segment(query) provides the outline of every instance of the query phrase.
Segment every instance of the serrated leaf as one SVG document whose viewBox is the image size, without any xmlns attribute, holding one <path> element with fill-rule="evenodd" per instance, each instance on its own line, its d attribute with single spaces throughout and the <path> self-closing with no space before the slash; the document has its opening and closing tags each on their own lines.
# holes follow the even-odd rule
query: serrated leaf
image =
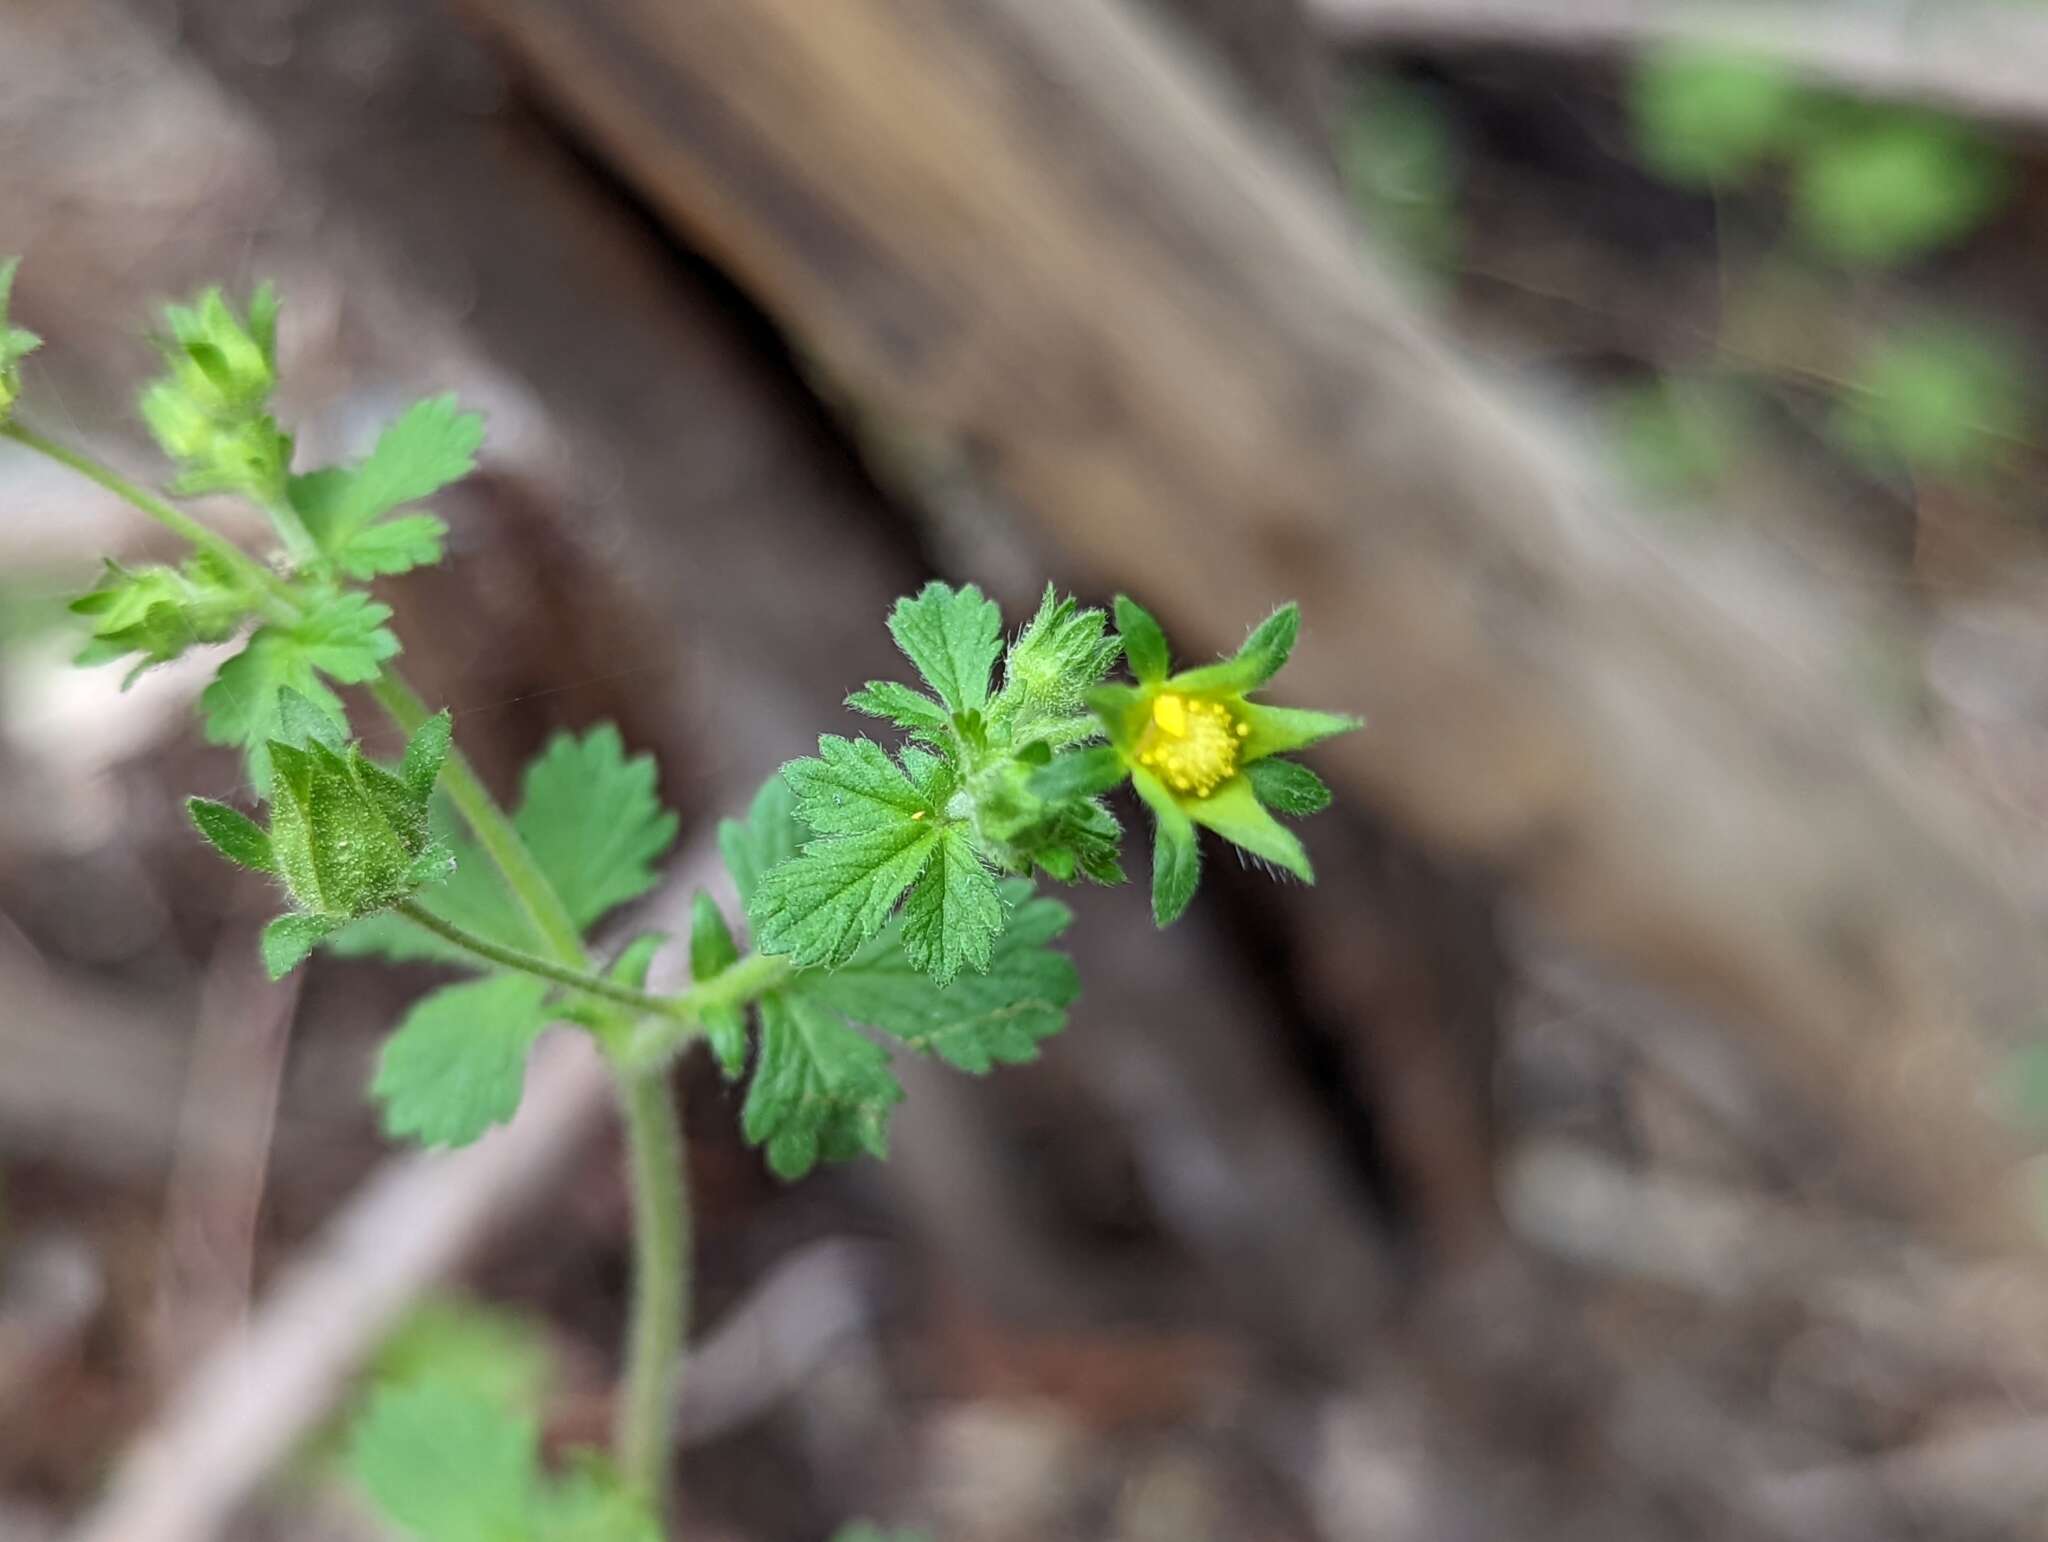
<svg viewBox="0 0 2048 1542">
<path fill-rule="evenodd" d="M 943 733 L 949 722 L 948 713 L 940 703 L 908 686 L 892 681 L 872 681 L 846 699 L 846 705 L 869 715 L 888 720 L 911 732 L 935 735 Z"/>
<path fill-rule="evenodd" d="M 240 746 L 248 751 L 252 777 L 260 787 L 269 785 L 268 742 L 283 736 L 282 691 L 297 691 L 339 729 L 345 722 L 340 701 L 321 676 L 356 684 L 376 677 L 384 661 L 398 653 L 398 641 L 384 624 L 392 612 L 359 592 L 334 595 L 290 628 L 269 624 L 254 633 L 242 651 L 224 663 L 200 699 L 208 742 Z"/>
<path fill-rule="evenodd" d="M 580 737 L 559 734 L 525 771 L 523 800 L 513 822 L 579 927 L 591 926 L 608 911 L 653 889 L 660 879 L 655 865 L 675 842 L 678 817 L 662 807 L 657 790 L 658 770 L 651 755 L 627 756 L 617 727 L 606 723 Z"/>
<path fill-rule="evenodd" d="M 820 835 L 855 834 L 893 827 L 908 820 L 927 819 L 935 814 L 923 789 L 880 746 L 868 740 L 850 740 L 828 734 L 819 740 L 819 756 L 792 761 L 783 768 L 783 779 L 797 796 L 796 816 Z M 927 778 L 934 774 L 934 757 L 920 755 L 913 762 Z"/>
<path fill-rule="evenodd" d="M 321 941 L 342 925 L 333 918 L 298 912 L 292 912 L 278 917 L 266 926 L 260 938 L 260 950 L 269 976 L 273 981 L 281 979 L 299 965 Z"/>
<path fill-rule="evenodd" d="M 384 662 L 400 652 L 398 641 L 385 624 L 392 614 L 391 608 L 359 592 L 343 592 L 326 601 L 290 629 L 290 635 L 312 667 L 343 683 L 362 683 L 375 678 Z"/>
<path fill-rule="evenodd" d="M 902 922 L 903 947 L 911 962 L 928 973 L 937 985 L 946 986 L 964 969 L 986 970 L 995 938 L 1003 930 L 1004 914 L 995 878 L 981 860 L 964 825 L 943 826 L 935 852 L 911 890 L 904 907 Z"/>
<path fill-rule="evenodd" d="M 483 438 L 483 418 L 460 410 L 451 394 L 416 402 L 382 434 L 369 456 L 352 468 L 332 468 L 291 479 L 290 500 L 323 552 L 345 571 L 360 578 L 401 571 L 439 559 L 445 526 L 431 515 L 414 515 L 380 524 L 383 515 L 430 496 L 474 471 L 474 458 Z"/>
<path fill-rule="evenodd" d="M 1016 1063 L 1034 1058 L 1039 1043 L 1063 1027 L 1067 1007 L 1079 992 L 1079 977 L 1070 960 L 1047 945 L 1068 926 L 1072 913 L 1056 900 L 1032 896 L 1028 883 L 1013 879 L 1002 886 L 1003 899 L 1012 907 L 1007 925 L 994 945 L 986 973 L 964 975 L 941 989 L 909 956 L 895 927 L 839 969 L 800 975 L 787 989 L 882 1031 L 918 1052 L 932 1054 L 958 1069 L 981 1075 L 998 1063 Z"/>
<path fill-rule="evenodd" d="M 748 912 L 758 950 L 788 955 L 798 967 L 841 962 L 883 927 L 903 893 L 925 868 L 941 835 L 932 823 L 903 821 L 895 825 L 810 842 L 797 857 L 778 866 L 761 879 Z"/>
<path fill-rule="evenodd" d="M 360 531 L 333 556 L 342 573 L 361 580 L 400 574 L 414 569 L 438 564 L 443 558 L 448 527 L 437 515 L 411 514 L 380 521 Z"/>
<path fill-rule="evenodd" d="M 1246 767 L 1246 775 L 1259 801 L 1276 812 L 1298 816 L 1314 815 L 1329 807 L 1332 801 L 1331 790 L 1315 772 L 1299 763 L 1279 758 L 1268 758 Z"/>
<path fill-rule="evenodd" d="M 484 1393 L 440 1380 L 378 1388 L 352 1432 L 349 1469 L 385 1517 L 418 1542 L 538 1542 L 531 1523 L 540 1494 L 537 1426 Z"/>
<path fill-rule="evenodd" d="M 1002 624 L 999 607 L 972 584 L 957 589 L 936 581 L 927 584 L 916 596 L 898 600 L 887 622 L 895 641 L 945 706 L 955 714 L 980 709 L 988 702 L 991 671 L 1000 652 Z"/>
<path fill-rule="evenodd" d="M 889 1113 L 904 1094 L 888 1067 L 886 1051 L 814 1002 L 794 994 L 774 993 L 760 999 L 760 1050 L 741 1118 L 747 1140 L 764 1147 L 771 1169 L 786 1180 L 801 1177 L 821 1160 L 844 1161 L 863 1153 L 886 1157 Z"/>
<path fill-rule="evenodd" d="M 371 1092 L 381 1107 L 384 1132 L 394 1138 L 411 1138 L 426 1146 L 467 1145 L 515 1114 L 521 1097 L 527 1060 L 533 1044 L 551 1020 L 545 1005 L 548 984 L 524 975 L 506 974 L 438 989 L 413 1005 L 383 1049 Z"/>
</svg>

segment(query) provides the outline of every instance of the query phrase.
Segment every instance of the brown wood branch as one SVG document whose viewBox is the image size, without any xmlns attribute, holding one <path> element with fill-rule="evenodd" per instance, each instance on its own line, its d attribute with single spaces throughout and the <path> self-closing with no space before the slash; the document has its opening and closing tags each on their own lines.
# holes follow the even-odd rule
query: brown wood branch
<svg viewBox="0 0 2048 1542">
<path fill-rule="evenodd" d="M 2048 15 L 1998 0 L 1943 0 L 1939 5 L 1878 7 L 1840 3 L 1793 3 L 1789 0 L 1567 0 L 1309 0 L 1320 26 L 1336 42 L 1363 46 L 1510 47 L 1581 53 L 1632 51 L 1676 42 L 1722 45 L 1769 54 L 1815 81 L 1859 95 L 1912 102 L 2014 124 L 2048 125 Z"/>
<path fill-rule="evenodd" d="M 1811 673 L 1746 631 L 1730 598 L 1655 550 L 1518 404 L 1461 363 L 1362 255 L 1338 205 L 1231 110 L 1156 34 L 1118 5 L 1089 0 L 707 0 L 683 10 L 639 0 L 470 0 L 531 73 L 660 209 L 728 265 L 797 335 L 880 409 L 954 435 L 1083 559 L 1204 628 L 1199 642 L 1226 646 L 1267 603 L 1300 597 L 1311 629 L 1282 687 L 1289 698 L 1365 712 L 1374 723 L 1323 758 L 1350 785 L 1432 840 L 1491 863 L 1567 932 L 1755 1026 L 1755 1040 L 1849 1133 L 1886 1191 L 1980 1237 L 2030 1234 L 2005 1194 L 2010 1158 L 1979 1112 L 1978 1034 L 2015 1027 L 2044 995 L 2038 929 L 2007 894 L 1924 766 Z"/>
</svg>

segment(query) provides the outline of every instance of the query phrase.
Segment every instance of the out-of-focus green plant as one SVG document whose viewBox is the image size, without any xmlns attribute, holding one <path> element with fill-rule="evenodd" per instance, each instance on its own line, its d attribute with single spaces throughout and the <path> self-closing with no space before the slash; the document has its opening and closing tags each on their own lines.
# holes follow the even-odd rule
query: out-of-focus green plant
<svg viewBox="0 0 2048 1542">
<path fill-rule="evenodd" d="M 1746 176 L 1783 148 L 1796 128 L 1804 97 L 1792 73 L 1780 64 L 1750 52 L 1697 43 L 1675 43 L 1648 51 L 1632 76 L 1629 96 L 1637 144 L 1646 165 L 1665 179 L 1682 185 L 1725 186 Z"/>
<path fill-rule="evenodd" d="M 1901 466 L 1948 478 L 1970 477 L 1996 467 L 2025 433 L 2029 413 L 2025 378 L 2015 351 L 1981 329 L 1950 322 L 1928 324 L 1875 340 L 1864 353 L 1850 389 L 1836 405 L 1829 425 L 1835 441 L 1858 462 L 1882 472 Z"/>
<path fill-rule="evenodd" d="M 1918 257 L 1946 247 L 1972 232 L 2006 200 L 2013 180 L 2004 154 L 1973 128 L 1927 112 L 1859 107 L 1836 107 L 1798 146 L 1792 171 L 1792 205 L 1799 232 L 1817 252 L 1846 264 L 1883 266 Z"/>
<path fill-rule="evenodd" d="M 1448 114 L 1429 91 L 1393 76 L 1374 76 L 1359 83 L 1351 94 L 1336 138 L 1339 166 L 1348 194 L 1372 231 L 1422 270 L 1443 271 L 1454 266 L 1463 243 L 1463 228 L 1457 205 L 1464 178 L 1464 161 Z"/>
<path fill-rule="evenodd" d="M 1609 441 L 1619 470 L 1630 486 L 1659 502 L 1679 502 L 1710 491 L 1721 481 L 1740 454 L 1748 426 L 1740 394 L 1717 382 L 1672 375 L 1630 384 L 1609 394 L 1604 402 Z"/>
</svg>

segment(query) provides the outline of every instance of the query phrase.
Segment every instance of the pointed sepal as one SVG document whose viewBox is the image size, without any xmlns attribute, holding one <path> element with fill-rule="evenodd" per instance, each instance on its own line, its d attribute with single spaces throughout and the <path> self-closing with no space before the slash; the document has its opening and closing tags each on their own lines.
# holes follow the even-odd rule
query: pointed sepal
<svg viewBox="0 0 2048 1542">
<path fill-rule="evenodd" d="M 187 801 L 187 812 L 195 826 L 223 857 L 242 867 L 265 873 L 276 873 L 277 867 L 269 835 L 253 821 L 227 805 L 195 796 Z"/>
</svg>

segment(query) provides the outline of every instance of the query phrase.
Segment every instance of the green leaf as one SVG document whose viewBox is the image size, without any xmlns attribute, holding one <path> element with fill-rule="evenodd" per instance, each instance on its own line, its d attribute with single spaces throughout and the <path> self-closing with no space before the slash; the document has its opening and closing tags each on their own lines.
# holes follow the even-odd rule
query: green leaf
<svg viewBox="0 0 2048 1542">
<path fill-rule="evenodd" d="M 1636 73 L 1630 96 L 1637 142 L 1647 166 L 1669 181 L 1688 186 L 1730 185 L 1750 172 L 1766 157 L 1788 145 L 1796 133 L 1803 96 L 1791 71 L 1767 57 L 1712 44 L 1676 43 L 1649 52 Z"/>
<path fill-rule="evenodd" d="M 1147 771 L 1133 771 L 1132 783 L 1153 814 L 1155 823 L 1152 901 L 1156 926 L 1163 928 L 1178 919 L 1190 902 L 1199 883 L 1200 851 L 1192 822 L 1173 797 L 1170 791 Z"/>
<path fill-rule="evenodd" d="M 1268 758 L 1246 767 L 1246 775 L 1259 801 L 1276 812 L 1299 816 L 1313 815 L 1326 809 L 1332 802 L 1331 790 L 1314 771 L 1296 762 L 1280 758 Z"/>
<path fill-rule="evenodd" d="M 210 558 L 202 556 L 189 560 L 179 569 L 159 565 L 131 570 L 109 561 L 99 585 L 70 604 L 71 612 L 91 618 L 92 638 L 76 660 L 82 665 L 93 665 L 134 654 L 140 656 L 130 681 L 146 667 L 175 659 L 195 644 L 222 641 L 232 636 L 245 619 L 251 601 L 237 579 Z"/>
<path fill-rule="evenodd" d="M 783 778 L 797 796 L 797 816 L 820 835 L 844 835 L 893 828 L 909 821 L 932 818 L 938 811 L 931 808 L 924 792 L 880 746 L 868 740 L 850 740 L 828 734 L 819 739 L 819 756 L 792 761 L 783 768 Z"/>
<path fill-rule="evenodd" d="M 2005 159 L 1989 142 L 1958 121 L 1929 114 L 1887 111 L 1878 116 L 1850 109 L 1841 124 L 1805 143 L 1796 169 L 1792 200 L 1794 218 L 1805 237 L 1820 251 L 1845 263 L 1883 265 L 1923 255 L 1965 236 L 2007 199 L 2013 180 Z"/>
<path fill-rule="evenodd" d="M 869 715 L 885 719 L 910 732 L 935 736 L 944 732 L 949 723 L 949 715 L 941 704 L 920 692 L 894 681 L 870 681 L 863 689 L 846 698 L 846 705 Z"/>
<path fill-rule="evenodd" d="M 421 567 L 437 565 L 443 558 L 448 527 L 440 517 L 429 514 L 412 514 L 381 521 L 359 532 L 334 556 L 339 568 L 348 576 L 362 580 L 403 573 Z"/>
<path fill-rule="evenodd" d="M 642 1503 L 602 1462 L 589 1460 L 544 1492 L 536 1517 L 537 1542 L 663 1542 L 661 1528 Z"/>
<path fill-rule="evenodd" d="M 376 677 L 384 661 L 398 653 L 398 642 L 386 625 L 391 609 L 357 592 L 332 595 L 292 627 L 269 625 L 259 629 L 240 653 L 226 661 L 200 699 L 208 742 L 242 746 L 249 754 L 252 777 L 260 787 L 269 785 L 268 742 L 283 735 L 281 692 L 295 689 L 339 728 L 345 723 L 339 699 L 321 677 L 357 684 Z"/>
<path fill-rule="evenodd" d="M 368 457 L 351 469 L 327 469 L 290 480 L 290 500 L 323 552 L 352 577 L 369 578 L 439 561 L 447 528 L 436 516 L 417 514 L 379 523 L 394 510 L 430 496 L 474 471 L 474 458 L 484 436 L 481 415 L 460 411 L 450 394 L 416 403 L 385 431 Z"/>
<path fill-rule="evenodd" d="M 942 702 L 955 714 L 982 708 L 988 702 L 990 673 L 1001 648 L 1001 617 L 999 607 L 972 584 L 956 589 L 936 581 L 927 584 L 915 597 L 898 600 L 887 621 L 893 638 Z"/>
<path fill-rule="evenodd" d="M 524 975 L 505 974 L 436 990 L 413 1005 L 383 1049 L 371 1091 L 381 1108 L 384 1133 L 393 1138 L 411 1138 L 426 1146 L 465 1146 L 517 1113 L 530 1049 L 551 1019 L 545 1004 L 548 984 Z"/>
<path fill-rule="evenodd" d="M 1118 595 L 1114 602 L 1116 623 L 1121 642 L 1134 676 L 1142 683 L 1148 684 L 1164 679 L 1170 669 L 1170 656 L 1163 630 L 1151 613 L 1126 596 Z"/>
<path fill-rule="evenodd" d="M 268 834 L 257 824 L 229 806 L 195 796 L 187 801 L 188 814 L 200 832 L 223 857 L 243 867 L 262 872 L 275 872 L 275 862 Z"/>
<path fill-rule="evenodd" d="M 797 994 L 774 993 L 760 999 L 760 1053 L 741 1117 L 748 1141 L 765 1147 L 770 1168 L 786 1180 L 801 1177 L 820 1161 L 844 1161 L 863 1153 L 883 1158 L 887 1153 L 887 1125 L 890 1112 L 904 1094 L 889 1070 L 884 1049 L 852 1029 L 819 1004 Z"/>
<path fill-rule="evenodd" d="M 677 837 L 678 818 L 662 808 L 657 789 L 657 769 L 651 755 L 627 756 L 617 727 L 606 723 L 580 737 L 559 734 L 525 771 L 523 800 L 513 822 L 579 927 L 588 927 L 613 908 L 648 892 L 660 882 L 656 865 Z"/>
<path fill-rule="evenodd" d="M 343 683 L 360 683 L 375 679 L 384 662 L 400 652 L 397 639 L 385 624 L 392 614 L 390 607 L 358 592 L 343 592 L 324 602 L 293 627 L 290 634 L 310 666 Z"/>
<path fill-rule="evenodd" d="M 1080 982 L 1071 960 L 1047 946 L 1068 926 L 1072 914 L 1058 901 L 1032 896 L 1028 881 L 1005 881 L 1001 894 L 1011 908 L 1009 923 L 994 945 L 986 973 L 964 975 L 941 989 L 909 955 L 894 927 L 839 969 L 798 976 L 788 989 L 886 1033 L 917 1052 L 930 1054 L 963 1071 L 982 1075 L 998 1063 L 1016 1063 L 1035 1058 L 1039 1042 L 1060 1030 Z"/>
<path fill-rule="evenodd" d="M 353 1433 L 348 1467 L 385 1517 L 419 1542 L 538 1542 L 532 1515 L 540 1497 L 537 1427 L 483 1393 L 439 1380 L 375 1390 Z"/>
<path fill-rule="evenodd" d="M 377 1352 L 371 1375 L 379 1385 L 409 1385 L 434 1382 L 484 1396 L 511 1412 L 537 1406 L 548 1381 L 549 1355 L 546 1325 L 536 1318 L 450 1293 L 426 1297 L 413 1308 Z"/>
<path fill-rule="evenodd" d="M 322 940 L 343 924 L 334 918 L 299 912 L 290 912 L 275 919 L 266 926 L 260 941 L 262 957 L 271 980 L 279 980 L 296 968 Z"/>
<path fill-rule="evenodd" d="M 943 988 L 964 969 L 987 970 L 995 937 L 1003 930 L 1004 914 L 995 879 L 982 861 L 964 824 L 943 825 L 935 854 L 911 890 L 903 910 L 902 942 L 908 958 Z"/>
<path fill-rule="evenodd" d="M 1937 476 L 1964 477 L 1990 468 L 2026 434 L 2027 386 L 2017 358 L 1998 338 L 1972 328 L 1949 324 L 1926 326 L 1878 341 L 1871 347 L 1856 374 L 1852 392 L 1839 403 L 1829 426 L 1833 437 L 1854 459 L 1882 473 L 1902 464 Z"/>
<path fill-rule="evenodd" d="M 690 957 L 692 980 L 702 982 L 713 978 L 738 960 L 740 952 L 723 914 L 709 895 L 700 890 L 693 897 Z M 735 1079 L 744 1071 L 747 1045 L 745 1012 L 737 1007 L 705 1013 L 704 1030 L 714 1057 L 727 1079 Z"/>
<path fill-rule="evenodd" d="M 859 833 L 811 841 L 797 857 L 772 870 L 761 880 L 748 910 L 757 949 L 772 954 L 788 954 L 798 967 L 842 962 L 884 926 L 901 895 L 924 870 L 941 836 L 935 823 L 906 821 Z"/>
<path fill-rule="evenodd" d="M 717 832 L 721 853 L 743 903 L 750 905 L 764 875 L 797 855 L 802 833 L 795 819 L 796 796 L 779 773 L 768 778 L 757 792 L 744 821 L 722 820 Z"/>
</svg>

